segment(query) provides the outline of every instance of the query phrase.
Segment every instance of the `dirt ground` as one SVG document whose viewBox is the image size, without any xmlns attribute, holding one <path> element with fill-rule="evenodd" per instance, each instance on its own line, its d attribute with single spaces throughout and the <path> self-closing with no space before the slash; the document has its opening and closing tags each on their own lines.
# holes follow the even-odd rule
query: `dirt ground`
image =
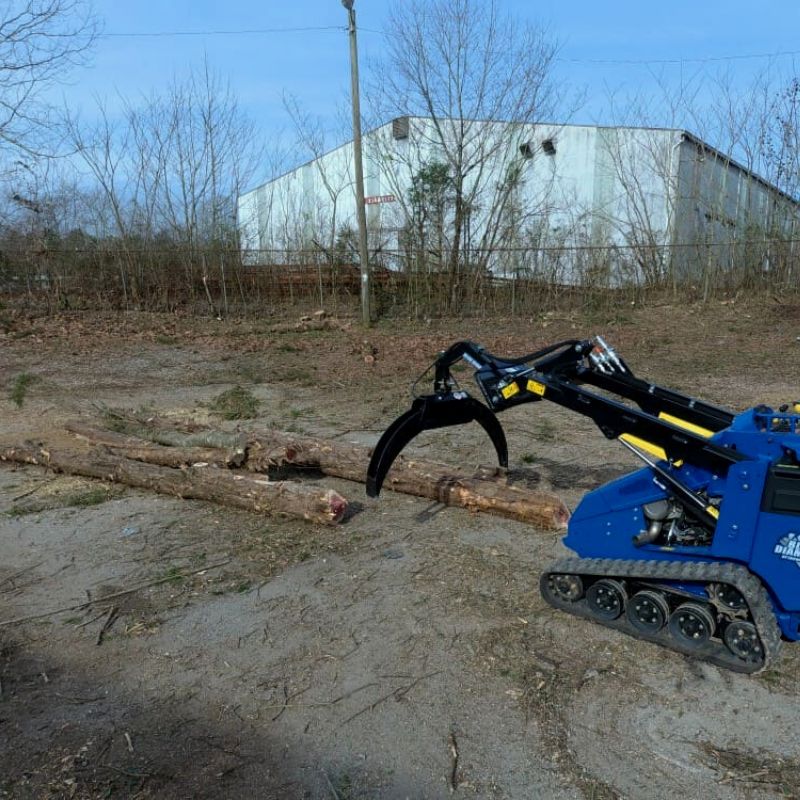
<svg viewBox="0 0 800 800">
<path fill-rule="evenodd" d="M 72 605 L 160 578 L 163 582 L 117 599 L 119 617 L 101 638 L 108 603 L 0 628 L 0 797 L 17 798 L 473 798 L 753 798 L 800 797 L 800 645 L 786 645 L 777 666 L 757 678 L 732 674 L 553 611 L 538 597 L 538 572 L 566 551 L 556 535 L 487 515 L 473 514 L 386 491 L 379 500 L 367 500 L 361 485 L 303 474 L 296 479 L 323 482 L 350 498 L 352 513 L 337 529 L 235 511 L 5 464 L 0 467 L 0 621 Z M 375 329 L 272 333 L 273 317 L 254 322 L 181 319 L 175 316 L 78 314 L 44 317 L 0 311 L 0 444 L 66 441 L 65 420 L 98 420 L 106 407 L 211 421 L 210 401 L 226 388 L 246 385 L 261 402 L 258 419 L 220 424 L 232 430 L 270 426 L 370 445 L 408 403 L 410 383 L 438 350 L 459 338 L 472 338 L 499 354 L 519 354 L 565 337 L 606 336 L 640 375 L 736 409 L 799 400 L 800 307 L 777 302 L 764 305 L 631 307 L 604 314 L 378 325 Z M 605 441 L 591 423 L 543 402 L 510 410 L 503 417 L 517 476 L 561 495 L 572 508 L 584 492 L 636 466 L 619 444 Z M 417 454 L 459 464 L 491 463 L 490 445 L 471 426 L 428 433 L 413 444 Z"/>
</svg>

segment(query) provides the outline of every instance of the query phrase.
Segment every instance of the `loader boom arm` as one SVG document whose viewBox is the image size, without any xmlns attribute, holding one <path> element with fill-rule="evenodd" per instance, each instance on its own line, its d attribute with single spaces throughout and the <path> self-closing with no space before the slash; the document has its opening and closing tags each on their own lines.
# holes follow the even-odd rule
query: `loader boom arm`
<svg viewBox="0 0 800 800">
<path fill-rule="evenodd" d="M 730 465 L 748 458 L 737 451 L 708 441 L 713 434 L 729 426 L 734 416 L 731 412 L 635 377 L 629 367 L 601 337 L 590 340 L 566 340 L 518 358 L 499 358 L 471 341 L 457 341 L 438 356 L 434 364 L 434 394 L 415 400 L 415 406 L 389 428 L 376 447 L 368 469 L 368 494 L 376 497 L 389 467 L 404 446 L 423 430 L 477 420 L 489 433 L 496 447 L 501 465 L 506 466 L 507 446 L 501 429 L 490 420 L 493 414 L 521 404 L 547 400 L 592 419 L 607 439 L 620 438 L 662 460 L 693 464 L 720 475 L 725 475 Z M 489 410 L 465 392 L 457 391 L 450 367 L 463 360 L 475 369 L 474 376 Z"/>
</svg>

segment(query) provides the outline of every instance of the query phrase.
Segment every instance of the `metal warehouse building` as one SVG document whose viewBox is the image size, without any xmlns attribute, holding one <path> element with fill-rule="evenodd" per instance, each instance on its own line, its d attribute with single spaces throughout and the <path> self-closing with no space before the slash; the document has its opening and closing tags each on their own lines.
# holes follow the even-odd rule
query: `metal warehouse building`
<svg viewBox="0 0 800 800">
<path fill-rule="evenodd" d="M 447 125 L 458 127 L 471 168 L 464 188 L 478 187 L 468 207 L 469 219 L 461 246 L 467 259 L 482 253 L 485 265 L 496 274 L 524 275 L 571 284 L 583 279 L 589 252 L 593 270 L 603 263 L 614 272 L 611 282 L 654 277 L 665 272 L 686 278 L 699 260 L 712 261 L 724 270 L 742 255 L 741 245 L 762 243 L 754 257 L 760 270 L 770 270 L 771 246 L 778 237 L 791 245 L 798 220 L 798 205 L 792 198 L 686 130 L 572 125 L 442 121 L 402 116 L 364 135 L 364 168 L 370 250 L 388 268 L 403 269 L 409 232 L 419 223 L 419 192 L 415 195 L 415 179 L 426 166 L 451 162 Z M 242 243 L 248 263 L 275 263 L 281 253 L 317 248 L 332 249 L 343 231 L 356 225 L 352 171 L 353 153 L 351 141 L 239 197 L 238 212 Z M 429 234 L 425 245 L 430 251 L 448 248 L 447 210 L 440 207 L 439 239 Z"/>
</svg>

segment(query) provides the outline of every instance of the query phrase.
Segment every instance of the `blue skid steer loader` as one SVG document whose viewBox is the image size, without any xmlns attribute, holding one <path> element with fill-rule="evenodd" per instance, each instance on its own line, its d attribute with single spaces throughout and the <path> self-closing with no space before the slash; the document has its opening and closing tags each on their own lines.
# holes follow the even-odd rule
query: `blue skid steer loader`
<svg viewBox="0 0 800 800">
<path fill-rule="evenodd" d="M 469 341 L 456 342 L 434 361 L 433 393 L 415 398 L 411 408 L 388 427 L 376 446 L 367 471 L 367 494 L 377 498 L 387 472 L 402 449 L 421 431 L 476 421 L 489 433 L 502 467 L 508 464 L 507 441 L 495 413 L 523 403 L 550 401 L 590 418 L 608 439 L 617 439 L 641 460 L 643 467 L 586 494 L 573 513 L 563 543 L 577 555 L 550 564 L 540 577 L 540 591 L 553 607 L 737 672 L 756 673 L 768 667 L 778 654 L 782 640 L 800 639 L 800 403 L 774 410 L 762 405 L 737 414 L 635 377 L 630 368 L 600 336 L 590 340 L 567 340 L 518 358 L 500 358 Z M 459 389 L 449 369 L 462 359 L 472 367 L 485 404 Z"/>
</svg>

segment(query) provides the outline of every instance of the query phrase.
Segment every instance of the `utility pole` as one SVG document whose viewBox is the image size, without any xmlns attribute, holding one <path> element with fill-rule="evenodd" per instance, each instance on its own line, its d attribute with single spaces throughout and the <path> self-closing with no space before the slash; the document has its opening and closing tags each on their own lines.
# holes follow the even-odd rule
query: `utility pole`
<svg viewBox="0 0 800 800">
<path fill-rule="evenodd" d="M 348 28 L 350 47 L 352 119 L 353 131 L 356 206 L 359 240 L 359 253 L 361 273 L 361 299 L 362 321 L 367 328 L 371 325 L 371 280 L 367 241 L 367 232 L 363 173 L 358 64 L 356 24 L 354 0 L 340 0 L 348 13 L 349 24 Z"/>
</svg>

